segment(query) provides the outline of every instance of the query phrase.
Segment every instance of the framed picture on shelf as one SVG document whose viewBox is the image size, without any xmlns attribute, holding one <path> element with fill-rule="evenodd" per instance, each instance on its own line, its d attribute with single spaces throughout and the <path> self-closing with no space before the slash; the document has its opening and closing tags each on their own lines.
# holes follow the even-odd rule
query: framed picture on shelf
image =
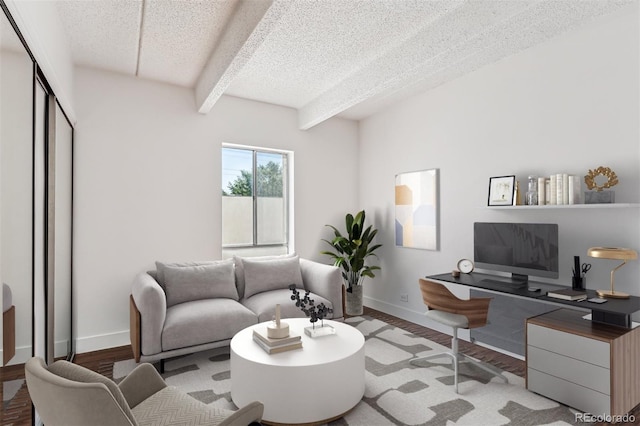
<svg viewBox="0 0 640 426">
<path fill-rule="evenodd" d="M 502 206 L 513 205 L 515 186 L 515 175 L 511 175 L 507 176 L 491 177 L 490 176 L 489 185 L 488 206 Z"/>
</svg>

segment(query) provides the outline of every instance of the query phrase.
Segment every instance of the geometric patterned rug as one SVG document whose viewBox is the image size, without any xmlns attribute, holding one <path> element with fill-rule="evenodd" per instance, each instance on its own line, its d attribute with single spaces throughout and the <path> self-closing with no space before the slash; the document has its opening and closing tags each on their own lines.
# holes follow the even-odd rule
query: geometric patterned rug
<svg viewBox="0 0 640 426">
<path fill-rule="evenodd" d="M 510 380 L 507 384 L 469 363 L 461 363 L 459 371 L 459 395 L 453 389 L 453 371 L 448 357 L 422 362 L 419 367 L 408 363 L 412 358 L 449 349 L 431 341 L 367 316 L 348 318 L 346 322 L 359 329 L 365 337 L 365 394 L 361 402 L 343 418 L 331 422 L 329 426 L 356 425 L 360 426 L 409 425 L 561 425 L 577 424 L 575 410 L 524 389 L 524 379 L 507 372 L 502 373 Z M 205 403 L 224 408 L 236 409 L 230 398 L 229 354 L 228 348 L 201 352 L 165 361 L 165 381 Z M 133 360 L 115 362 L 113 374 L 117 382 L 137 366 Z"/>
</svg>

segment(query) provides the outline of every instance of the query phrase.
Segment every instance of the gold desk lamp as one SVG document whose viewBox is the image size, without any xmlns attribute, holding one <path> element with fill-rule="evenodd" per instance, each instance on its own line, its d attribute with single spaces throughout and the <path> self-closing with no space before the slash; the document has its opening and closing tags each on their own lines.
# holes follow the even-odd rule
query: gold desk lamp
<svg viewBox="0 0 640 426">
<path fill-rule="evenodd" d="M 593 247 L 588 249 L 588 256 L 596 258 L 623 260 L 623 263 L 613 269 L 610 275 L 610 290 L 597 290 L 597 294 L 601 297 L 608 298 L 619 298 L 624 299 L 629 298 L 629 294 L 617 291 L 614 290 L 614 275 L 617 270 L 626 264 L 626 260 L 634 260 L 638 258 L 638 254 L 635 250 L 626 248 L 604 247 Z"/>
</svg>

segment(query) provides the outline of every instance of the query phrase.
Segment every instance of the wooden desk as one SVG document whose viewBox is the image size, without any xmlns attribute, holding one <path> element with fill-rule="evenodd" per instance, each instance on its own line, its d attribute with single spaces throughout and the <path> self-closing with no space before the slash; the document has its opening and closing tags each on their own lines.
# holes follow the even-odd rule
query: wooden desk
<svg viewBox="0 0 640 426">
<path fill-rule="evenodd" d="M 584 320 L 580 312 L 567 309 L 560 309 L 527 319 L 526 337 L 527 389 L 593 415 L 624 415 L 640 403 L 640 328 L 628 329 Z"/>
</svg>

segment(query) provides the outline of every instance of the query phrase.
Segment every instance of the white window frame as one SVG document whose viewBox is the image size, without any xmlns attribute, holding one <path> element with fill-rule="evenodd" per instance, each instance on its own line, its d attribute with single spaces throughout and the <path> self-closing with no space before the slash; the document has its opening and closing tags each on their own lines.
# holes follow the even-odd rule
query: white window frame
<svg viewBox="0 0 640 426">
<path fill-rule="evenodd" d="M 223 143 L 221 147 L 221 173 L 222 171 L 222 150 L 226 148 L 253 151 L 253 165 L 252 175 L 254 180 L 252 185 L 253 189 L 252 193 L 253 199 L 254 214 L 253 221 L 253 243 L 250 245 L 227 245 L 221 244 L 224 258 L 225 252 L 234 252 L 240 250 L 244 253 L 248 253 L 255 255 L 268 254 L 269 248 L 284 247 L 287 253 L 295 253 L 294 240 L 295 242 L 294 225 L 294 153 L 293 151 L 263 147 L 231 143 Z M 283 184 L 283 196 L 286 207 L 285 209 L 287 216 L 285 219 L 285 244 L 257 244 L 257 213 L 256 209 L 257 195 L 255 191 L 255 185 L 256 175 L 255 171 L 256 165 L 256 154 L 257 152 L 282 154 L 285 158 L 285 163 L 283 173 L 285 178 Z M 224 222 L 220 224 L 224 227 Z"/>
</svg>

